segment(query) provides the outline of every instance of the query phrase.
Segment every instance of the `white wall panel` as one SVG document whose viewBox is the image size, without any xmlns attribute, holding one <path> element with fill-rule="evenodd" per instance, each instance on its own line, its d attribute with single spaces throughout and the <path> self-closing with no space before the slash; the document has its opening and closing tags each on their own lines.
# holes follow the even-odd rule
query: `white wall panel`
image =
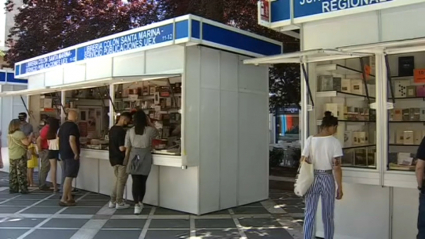
<svg viewBox="0 0 425 239">
<path fill-rule="evenodd" d="M 184 211 L 195 214 L 198 214 L 199 193 L 198 189 L 199 185 L 198 183 L 199 178 L 198 167 L 190 167 L 185 170 L 179 168 L 167 167 L 160 167 L 159 184 L 160 206 L 176 210 Z"/>
<path fill-rule="evenodd" d="M 367 13 L 351 15 L 343 17 L 335 18 L 314 22 L 304 24 L 303 28 L 304 32 L 304 50 L 324 48 L 333 48 L 342 46 L 346 46 L 364 44 L 378 42 L 379 38 L 378 30 L 378 18 L 376 12 L 369 12 Z"/>
<path fill-rule="evenodd" d="M 266 70 L 264 66 L 246 65 L 243 64 L 243 60 L 247 59 L 246 57 L 240 56 L 239 59 L 239 65 L 240 63 L 239 72 L 239 89 L 248 90 L 259 92 L 267 92 L 268 94 L 268 70 Z"/>
<path fill-rule="evenodd" d="M 28 79 L 28 89 L 38 89 L 45 88 L 45 74 L 43 73 L 37 75 L 31 76 Z"/>
<path fill-rule="evenodd" d="M 220 51 L 219 51 L 209 48 L 202 47 L 201 50 L 201 87 L 215 89 L 219 89 L 220 85 Z"/>
<path fill-rule="evenodd" d="M 200 153 L 199 148 L 199 132 L 200 124 L 199 120 L 200 108 L 200 68 L 201 70 L 200 61 L 200 51 L 198 47 L 188 47 L 186 50 L 186 59 L 185 80 L 185 84 L 182 86 L 185 87 L 185 113 L 185 135 L 184 133 L 185 140 L 185 144 L 187 156 L 187 161 L 188 165 L 192 165 L 197 166 L 199 163 L 199 157 Z"/>
<path fill-rule="evenodd" d="M 419 193 L 417 189 L 394 188 L 393 193 L 393 223 L 392 225 L 393 239 L 399 239 L 416 238 L 417 230 L 416 223 L 418 214 L 419 202 Z"/>
<path fill-rule="evenodd" d="M 220 95 L 220 172 L 220 209 L 233 207 L 237 205 L 237 186 L 238 175 L 240 172 L 238 169 L 238 94 L 230 91 L 221 91 Z M 224 77 L 222 73 L 222 83 Z M 236 82 L 237 78 L 232 79 Z"/>
<path fill-rule="evenodd" d="M 45 86 L 55 86 L 63 84 L 64 72 L 63 74 L 64 68 L 55 68 L 51 70 L 46 72 L 45 75 Z"/>
<path fill-rule="evenodd" d="M 421 37 L 425 37 L 425 30 L 423 26 L 423 17 L 425 13 L 425 3 L 423 4 L 418 4 L 407 6 L 387 9 L 381 10 L 382 34 L 382 41 L 389 41 Z"/>
<path fill-rule="evenodd" d="M 178 73 L 183 71 L 184 67 L 185 60 L 184 51 L 184 46 L 171 46 L 169 47 L 165 47 L 146 51 L 146 74 L 151 74 L 174 73 Z"/>
<path fill-rule="evenodd" d="M 201 88 L 201 110 L 200 119 L 201 123 L 200 132 L 200 168 L 199 172 L 200 180 L 200 213 L 205 213 L 215 211 L 219 209 L 220 189 L 220 163 L 220 90 L 205 89 Z M 215 77 L 211 75 L 210 77 Z"/>
<path fill-rule="evenodd" d="M 145 74 L 145 52 L 137 52 L 139 53 L 127 54 L 129 55 L 118 56 L 113 58 L 113 76 L 128 76 L 141 75 Z"/>
<path fill-rule="evenodd" d="M 80 161 L 80 168 L 78 176 L 76 179 L 76 184 L 77 188 L 83 189 L 88 191 L 97 192 L 98 192 L 99 188 L 98 186 L 99 180 L 99 170 L 98 163 L 99 159 L 87 158 L 82 158 Z"/>
<path fill-rule="evenodd" d="M 268 99 L 268 95 L 243 93 L 239 93 L 239 135 L 239 159 L 238 166 L 239 170 L 238 189 L 238 200 L 239 204 L 244 204 L 265 199 L 268 197 L 268 170 L 267 166 L 268 154 L 268 110 L 267 105 Z"/>
<path fill-rule="evenodd" d="M 220 52 L 220 86 L 221 90 L 233 91 L 237 91 L 238 89 L 238 80 L 239 56 L 235 54 L 233 54 L 226 52 Z"/>
<path fill-rule="evenodd" d="M 343 184 L 344 194 L 343 200 L 336 201 L 335 208 L 335 238 L 342 239 L 389 239 L 389 207 L 390 195 L 389 188 L 383 188 L 379 186 L 375 186 L 356 184 Z M 324 237 L 323 232 L 323 225 L 321 209 L 321 202 L 319 202 L 316 218 L 316 236 L 320 237 Z M 416 221 L 411 221 L 410 224 L 416 224 Z M 415 238 L 413 237 L 403 237 L 406 238 Z"/>
<path fill-rule="evenodd" d="M 85 65 L 81 65 L 73 64 L 75 65 L 70 65 L 64 68 L 64 84 L 71 84 L 73 83 L 85 81 L 86 74 L 85 71 L 86 69 Z"/>
<path fill-rule="evenodd" d="M 100 79 L 104 78 L 108 78 L 112 76 L 112 63 L 113 59 L 108 57 L 103 57 L 105 58 L 102 58 L 91 60 L 86 63 L 86 80 Z"/>
</svg>

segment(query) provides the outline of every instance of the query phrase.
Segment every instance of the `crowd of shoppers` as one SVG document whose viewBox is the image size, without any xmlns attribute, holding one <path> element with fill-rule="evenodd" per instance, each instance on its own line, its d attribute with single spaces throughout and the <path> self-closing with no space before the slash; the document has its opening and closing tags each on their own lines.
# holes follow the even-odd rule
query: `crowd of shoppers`
<svg viewBox="0 0 425 239">
<path fill-rule="evenodd" d="M 17 119 L 11 120 L 8 131 L 8 144 L 10 163 L 10 193 L 20 193 L 25 194 L 29 192 L 29 187 L 34 187 L 33 172 L 40 162 L 39 175 L 39 190 L 52 190 L 47 184 L 47 177 L 50 172 L 54 192 L 58 192 L 57 171 L 58 161 L 61 162 L 62 174 L 61 187 L 62 195 L 59 202 L 59 206 L 74 206 L 76 203 L 72 195 L 72 182 L 78 175 L 80 164 L 80 134 L 77 123 L 78 119 L 78 113 L 71 109 L 67 115 L 67 121 L 60 125 L 60 120 L 53 118 L 47 119 L 46 124 L 36 138 L 32 126 L 27 121 L 27 113 L 20 113 Z M 151 170 L 152 160 L 151 150 L 153 138 L 157 137 L 158 132 L 148 116 L 141 109 L 133 114 L 127 113 L 120 114 L 118 121 L 109 131 L 109 158 L 115 177 L 115 182 L 109 204 L 109 208 L 122 209 L 131 207 L 122 199 L 129 174 L 132 178 L 132 192 L 135 205 L 133 214 L 140 214 L 143 208 L 143 201 L 146 191 L 146 182 Z M 134 126 L 127 130 L 127 126 L 132 122 Z M 4 166 L 0 159 L 0 168 Z"/>
</svg>

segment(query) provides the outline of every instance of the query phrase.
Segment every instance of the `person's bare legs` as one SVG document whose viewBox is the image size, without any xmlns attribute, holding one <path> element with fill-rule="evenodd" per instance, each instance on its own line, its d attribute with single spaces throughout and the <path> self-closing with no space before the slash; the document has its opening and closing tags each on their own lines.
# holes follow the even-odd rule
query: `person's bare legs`
<svg viewBox="0 0 425 239">
<path fill-rule="evenodd" d="M 57 192 L 58 188 L 57 183 L 57 160 L 55 159 L 49 159 L 50 163 L 50 171 L 51 181 L 53 185 L 53 188 L 54 192 Z"/>
<path fill-rule="evenodd" d="M 33 175 L 34 170 L 33 168 L 29 168 L 27 169 L 27 173 L 28 183 L 30 187 L 33 187 L 34 186 Z"/>
<path fill-rule="evenodd" d="M 66 203 L 67 203 L 72 200 L 72 193 L 71 195 L 72 188 L 72 184 L 73 178 L 67 177 L 66 177 L 64 185 L 63 194 L 61 201 L 61 202 Z"/>
</svg>

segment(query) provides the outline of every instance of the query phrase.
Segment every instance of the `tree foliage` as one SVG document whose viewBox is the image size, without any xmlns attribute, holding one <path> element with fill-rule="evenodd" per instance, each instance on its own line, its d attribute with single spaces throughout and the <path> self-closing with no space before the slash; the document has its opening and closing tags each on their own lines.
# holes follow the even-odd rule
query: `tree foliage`
<svg viewBox="0 0 425 239">
<path fill-rule="evenodd" d="M 6 4 L 6 8 L 9 12 L 18 7 L 18 13 L 15 17 L 15 25 L 10 31 L 8 38 L 8 42 L 10 49 L 7 55 L 8 62 L 12 64 L 19 61 L 37 56 L 91 40 L 155 22 L 158 21 L 158 8 L 155 0 L 135 0 L 131 1 L 109 0 L 69 0 L 65 1 L 39 0 L 28 0 L 23 6 L 15 6 L 13 0 L 9 0 Z"/>
</svg>

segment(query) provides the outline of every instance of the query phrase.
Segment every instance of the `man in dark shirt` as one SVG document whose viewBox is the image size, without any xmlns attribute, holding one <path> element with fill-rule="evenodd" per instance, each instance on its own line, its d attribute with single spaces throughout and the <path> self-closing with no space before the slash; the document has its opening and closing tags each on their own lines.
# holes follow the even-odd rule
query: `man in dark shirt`
<svg viewBox="0 0 425 239">
<path fill-rule="evenodd" d="M 78 175 L 80 164 L 79 160 L 80 152 L 80 140 L 79 142 L 80 135 L 78 127 L 76 123 L 78 116 L 76 111 L 72 110 L 68 112 L 68 121 L 61 125 L 58 135 L 59 137 L 59 152 L 63 161 L 65 177 L 64 187 L 63 191 L 63 195 L 61 200 L 59 204 L 61 206 L 74 206 L 75 202 L 72 197 L 72 182 Z"/>
<path fill-rule="evenodd" d="M 111 200 L 109 203 L 109 208 L 124 209 L 131 207 L 123 201 L 123 195 L 128 176 L 126 172 L 126 167 L 124 164 L 125 152 L 126 148 L 124 147 L 125 143 L 125 138 L 126 132 L 124 127 L 127 126 L 131 119 L 131 113 L 122 113 L 119 117 L 117 124 L 112 127 L 109 132 L 109 157 L 111 165 L 113 168 L 116 179 L 115 181 L 115 185 L 111 194 Z"/>
<path fill-rule="evenodd" d="M 424 181 L 425 159 L 425 137 L 424 137 L 417 151 L 417 155 L 416 156 L 417 160 L 416 169 L 416 176 L 418 185 L 418 189 L 420 193 L 419 206 L 418 223 L 417 221 L 418 232 L 417 239 L 425 239 L 425 185 Z"/>
</svg>

